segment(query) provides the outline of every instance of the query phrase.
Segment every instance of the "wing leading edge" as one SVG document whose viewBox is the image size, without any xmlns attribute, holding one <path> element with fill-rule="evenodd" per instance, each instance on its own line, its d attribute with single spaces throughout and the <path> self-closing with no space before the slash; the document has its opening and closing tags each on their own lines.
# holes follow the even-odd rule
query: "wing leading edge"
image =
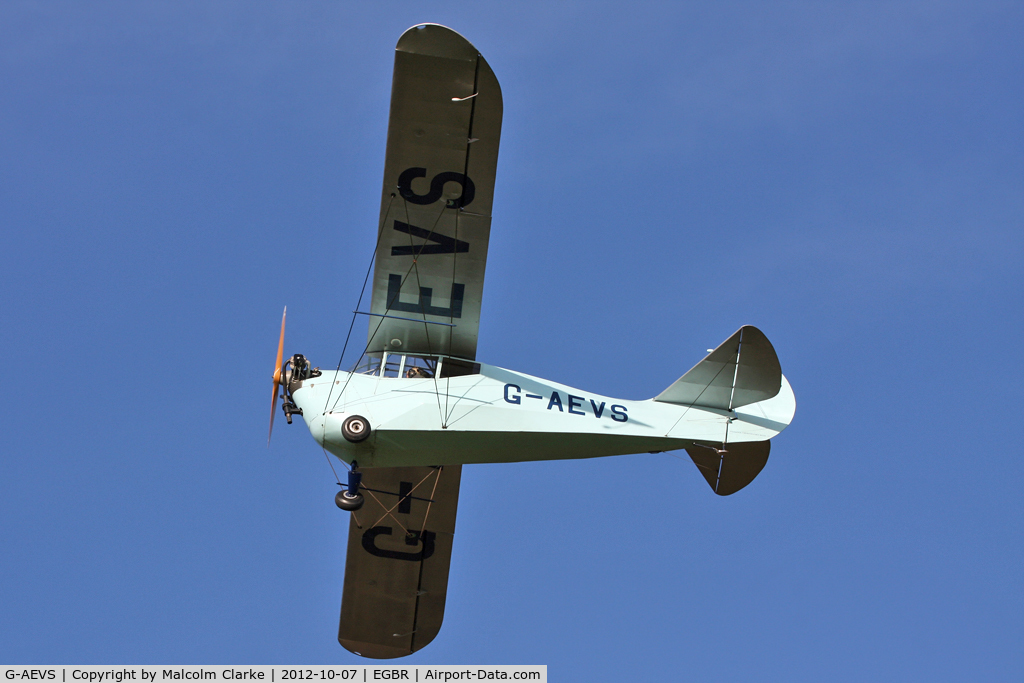
<svg viewBox="0 0 1024 683">
<path fill-rule="evenodd" d="M 376 251 L 367 351 L 396 351 L 475 358 L 502 116 L 502 92 L 493 71 L 475 48 L 459 34 L 443 26 L 428 24 L 408 29 L 397 43 L 381 208 L 381 228 Z"/>
</svg>

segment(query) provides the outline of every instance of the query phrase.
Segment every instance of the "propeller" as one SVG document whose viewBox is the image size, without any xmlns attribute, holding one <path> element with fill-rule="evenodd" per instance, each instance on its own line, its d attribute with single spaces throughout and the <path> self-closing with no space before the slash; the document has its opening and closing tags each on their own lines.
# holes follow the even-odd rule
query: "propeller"
<svg viewBox="0 0 1024 683">
<path fill-rule="evenodd" d="M 273 375 L 273 389 L 272 404 L 270 418 L 270 427 L 268 435 L 268 448 L 269 446 L 273 428 L 276 406 L 281 380 L 281 371 L 282 365 L 287 307 L 285 306 L 282 318 L 280 336 L 275 367 Z"/>
</svg>

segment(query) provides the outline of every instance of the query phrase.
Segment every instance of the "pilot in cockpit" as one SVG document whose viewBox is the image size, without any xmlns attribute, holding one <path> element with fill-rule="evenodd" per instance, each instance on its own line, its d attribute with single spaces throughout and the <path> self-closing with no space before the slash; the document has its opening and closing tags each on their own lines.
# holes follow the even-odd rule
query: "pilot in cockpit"
<svg viewBox="0 0 1024 683">
<path fill-rule="evenodd" d="M 429 378 L 432 376 L 429 371 L 423 368 L 419 367 L 411 367 L 406 370 L 405 375 L 408 378 Z"/>
</svg>

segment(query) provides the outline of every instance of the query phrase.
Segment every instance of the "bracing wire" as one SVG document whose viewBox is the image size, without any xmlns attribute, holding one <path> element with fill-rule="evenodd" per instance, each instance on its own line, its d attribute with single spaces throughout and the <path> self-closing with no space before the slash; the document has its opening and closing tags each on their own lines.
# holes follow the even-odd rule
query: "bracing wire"
<svg viewBox="0 0 1024 683">
<path fill-rule="evenodd" d="M 469 141 L 473 140 L 473 129 L 475 121 L 476 98 L 473 97 L 471 104 L 467 136 L 467 144 L 463 170 L 464 177 L 469 177 L 469 163 L 472 147 Z M 442 426 L 446 427 L 448 419 L 452 416 L 449 410 L 450 386 L 451 376 L 449 372 L 449 376 L 445 378 L 445 405 Z M 480 60 L 478 55 L 475 66 L 474 76 L 473 93 L 479 93 L 479 82 Z M 457 272 L 457 248 L 453 254 L 452 282 L 454 283 Z M 459 222 L 461 207 L 457 211 L 455 217 L 455 235 L 456 245 L 458 242 Z M 448 340 L 448 355 L 451 356 L 454 337 L 454 333 L 450 333 Z M 449 323 L 454 321 L 454 313 L 450 308 L 449 313 Z"/>
<path fill-rule="evenodd" d="M 441 210 L 434 221 L 428 234 L 415 253 L 410 267 L 402 278 L 399 290 L 404 286 L 414 269 L 418 291 L 422 291 L 418 260 L 424 249 L 435 233 L 446 208 L 443 204 Z M 391 207 L 395 193 L 391 193 L 388 205 L 383 215 L 378 231 L 378 236 L 356 308 L 358 310 L 364 295 L 369 276 Z M 437 373 L 435 371 L 433 379 L 442 429 L 446 427 L 448 415 L 450 377 L 446 383 L 444 409 L 441 405 Z M 356 314 L 354 312 L 336 371 L 339 373 L 354 326 Z M 426 310 L 421 310 L 424 326 L 424 332 L 427 344 L 428 355 L 433 355 Z M 471 103 L 467 140 L 472 140 L 476 103 L 475 98 Z M 369 349 L 370 343 L 375 337 L 386 318 L 381 317 L 363 350 L 363 356 Z M 478 58 L 474 75 L 474 94 L 478 91 L 479 70 L 480 66 Z M 467 143 L 463 174 L 468 175 L 470 147 Z M 403 196 L 403 204 L 406 216 L 406 222 L 411 225 L 407 199 Z M 351 378 L 350 374 L 335 401 L 335 406 L 343 395 Z M 448 355 L 451 355 L 454 334 L 449 331 L 448 344 Z M 457 249 L 453 254 L 453 283 L 456 274 L 457 258 Z M 457 244 L 459 221 L 458 208 L 455 217 L 455 238 Z M 333 391 L 333 384 L 324 407 L 324 414 L 327 413 Z M 391 309 L 395 301 L 386 301 L 385 316 Z M 411 232 L 409 232 L 410 246 L 415 249 Z M 449 310 L 449 323 L 454 321 L 453 312 Z"/>
<path fill-rule="evenodd" d="M 423 316 L 424 332 L 426 338 L 428 354 L 433 355 L 429 331 L 429 325 L 426 319 L 427 314 L 425 310 L 421 310 L 421 315 Z M 445 428 L 445 422 L 444 415 L 441 409 L 438 387 L 437 386 L 437 372 L 435 367 L 433 380 L 438 407 L 442 428 Z M 425 246 L 426 240 L 413 260 L 413 267 L 415 271 L 418 292 L 422 291 L 418 262 L 419 254 Z M 444 212 L 444 207 L 436 219 L 431 231 L 432 235 Z M 407 223 L 411 224 L 411 220 L 408 213 L 408 202 L 404 201 Z M 410 230 L 409 237 L 410 247 L 415 248 L 411 231 Z M 451 336 L 451 332 L 449 332 L 449 339 Z"/>
<path fill-rule="evenodd" d="M 430 231 L 414 257 L 414 261 L 406 272 L 401 281 L 400 288 L 404 286 L 416 264 L 415 263 L 421 254 L 423 249 L 428 243 L 436 231 L 439 222 L 445 207 L 442 206 L 441 211 L 433 223 Z M 363 351 L 364 355 L 369 349 L 370 342 L 375 336 L 386 318 L 381 318 L 374 329 L 373 334 L 369 335 L 367 343 Z M 335 406 L 344 394 L 352 375 L 350 373 L 335 402 Z M 395 301 L 387 301 L 384 314 L 388 314 Z M 325 405 L 325 413 L 328 412 Z M 377 248 L 375 246 L 375 255 Z M 378 240 L 378 248 L 379 246 L 379 238 Z M 424 321 L 426 325 L 425 316 Z"/>
<path fill-rule="evenodd" d="M 375 246 L 370 259 L 360 294 L 356 306 L 355 311 L 359 310 L 365 291 L 370 273 L 374 263 L 376 252 L 381 240 L 385 223 L 395 196 L 392 192 L 386 209 L 381 220 L 376 241 Z M 357 314 L 354 311 L 339 360 L 336 372 L 340 372 L 340 370 L 354 326 L 355 319 Z M 334 384 L 332 384 L 325 404 L 324 413 L 326 413 L 333 389 Z"/>
<path fill-rule="evenodd" d="M 727 366 L 728 365 L 723 365 L 701 391 L 692 403 L 688 404 L 683 412 L 666 432 L 666 437 L 674 429 L 687 413 L 696 403 L 707 389 L 711 386 L 718 377 Z M 738 369 L 739 357 L 739 349 L 737 349 L 736 359 L 735 361 Z M 728 423 L 727 421 L 726 429 L 728 430 Z"/>
</svg>

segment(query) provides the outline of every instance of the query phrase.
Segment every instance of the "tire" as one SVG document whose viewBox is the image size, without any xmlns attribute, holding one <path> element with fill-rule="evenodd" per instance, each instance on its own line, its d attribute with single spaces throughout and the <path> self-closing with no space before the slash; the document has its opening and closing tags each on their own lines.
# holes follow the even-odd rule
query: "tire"
<svg viewBox="0 0 1024 683">
<path fill-rule="evenodd" d="M 358 443 L 364 441 L 370 436 L 371 430 L 369 423 L 363 416 L 353 415 L 344 420 L 342 427 L 342 433 L 345 439 L 353 443 Z"/>
<path fill-rule="evenodd" d="M 364 502 L 364 498 L 360 493 L 351 494 L 346 490 L 338 492 L 335 497 L 335 504 L 341 509 L 347 511 L 355 511 L 361 508 Z"/>
</svg>

